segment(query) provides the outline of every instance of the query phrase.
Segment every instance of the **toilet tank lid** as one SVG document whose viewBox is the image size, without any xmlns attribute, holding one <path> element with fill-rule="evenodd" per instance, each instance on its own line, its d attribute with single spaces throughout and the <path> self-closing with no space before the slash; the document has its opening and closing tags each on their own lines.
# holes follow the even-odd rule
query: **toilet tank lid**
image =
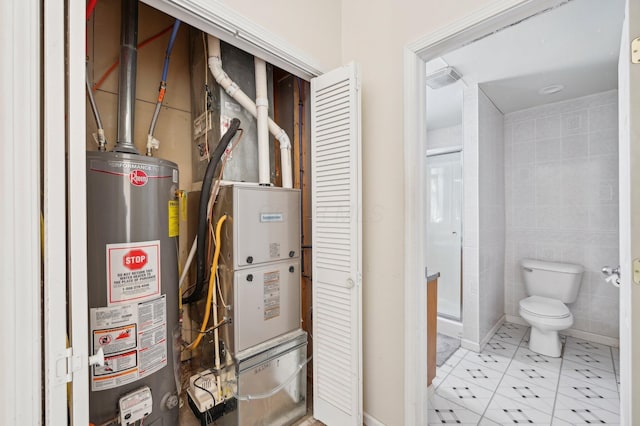
<svg viewBox="0 0 640 426">
<path fill-rule="evenodd" d="M 525 268 L 550 271 L 557 272 L 578 274 L 584 272 L 584 267 L 581 265 L 567 263 L 553 262 L 530 259 L 521 259 L 521 266 Z"/>
</svg>

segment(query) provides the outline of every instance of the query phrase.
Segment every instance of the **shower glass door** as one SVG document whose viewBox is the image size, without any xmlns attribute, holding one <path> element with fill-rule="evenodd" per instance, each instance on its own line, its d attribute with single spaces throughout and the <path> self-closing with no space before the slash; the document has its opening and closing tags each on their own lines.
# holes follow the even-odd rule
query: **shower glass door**
<svg viewBox="0 0 640 426">
<path fill-rule="evenodd" d="M 462 153 L 459 151 L 427 156 L 427 219 L 426 223 L 427 241 L 427 266 L 429 271 L 440 272 L 441 276 L 438 281 L 438 315 L 444 317 L 456 320 L 461 320 L 462 288 L 461 275 L 462 237 Z"/>
</svg>

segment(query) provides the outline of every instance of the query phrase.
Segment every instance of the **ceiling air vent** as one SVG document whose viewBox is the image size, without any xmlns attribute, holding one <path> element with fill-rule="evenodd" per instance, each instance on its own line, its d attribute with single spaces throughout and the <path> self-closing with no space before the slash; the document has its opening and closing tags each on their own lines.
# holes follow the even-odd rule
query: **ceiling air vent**
<svg viewBox="0 0 640 426">
<path fill-rule="evenodd" d="M 434 89 L 438 89 L 444 87 L 453 83 L 460 79 L 461 75 L 452 67 L 448 66 L 449 67 L 442 68 L 426 76 L 426 83 L 430 88 Z"/>
</svg>

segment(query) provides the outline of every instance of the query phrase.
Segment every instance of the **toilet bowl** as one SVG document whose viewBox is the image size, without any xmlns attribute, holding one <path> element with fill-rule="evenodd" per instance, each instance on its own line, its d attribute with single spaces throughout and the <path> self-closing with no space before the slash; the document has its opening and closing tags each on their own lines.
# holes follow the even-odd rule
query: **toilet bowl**
<svg viewBox="0 0 640 426">
<path fill-rule="evenodd" d="M 573 324 L 573 315 L 565 304 L 574 302 L 577 297 L 584 268 L 580 265 L 543 261 L 528 259 L 522 259 L 521 265 L 524 276 L 526 292 L 530 296 L 519 301 L 519 314 L 525 321 L 531 325 L 531 333 L 529 341 L 529 349 L 540 354 L 558 358 L 563 350 L 558 332 L 570 328 Z"/>
</svg>

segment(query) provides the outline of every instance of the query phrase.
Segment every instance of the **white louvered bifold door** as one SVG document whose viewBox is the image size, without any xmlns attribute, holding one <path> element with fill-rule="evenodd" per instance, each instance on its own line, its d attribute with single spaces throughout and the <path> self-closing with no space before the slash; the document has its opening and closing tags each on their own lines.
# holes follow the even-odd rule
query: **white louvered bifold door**
<svg viewBox="0 0 640 426">
<path fill-rule="evenodd" d="M 311 114 L 313 271 L 313 327 L 314 417 L 328 425 L 362 425 L 362 323 L 361 254 L 362 249 L 361 214 L 361 145 L 359 72 L 356 64 L 352 63 L 311 80 Z"/>
</svg>

